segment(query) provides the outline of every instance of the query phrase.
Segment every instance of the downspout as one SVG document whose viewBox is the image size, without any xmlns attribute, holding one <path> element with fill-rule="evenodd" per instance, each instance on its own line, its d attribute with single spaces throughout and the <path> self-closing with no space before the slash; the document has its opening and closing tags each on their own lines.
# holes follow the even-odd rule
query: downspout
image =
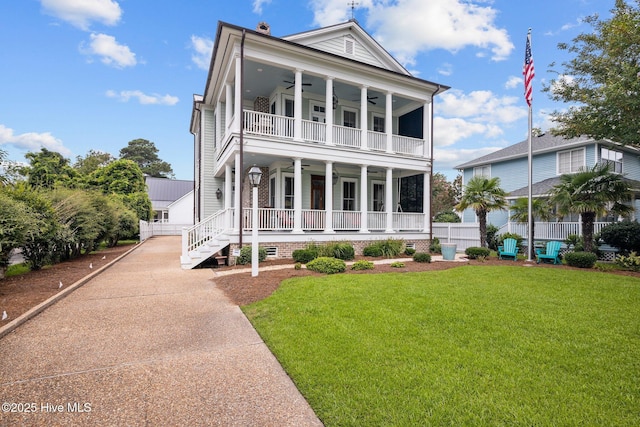
<svg viewBox="0 0 640 427">
<path fill-rule="evenodd" d="M 241 174 L 241 184 L 238 190 L 239 192 L 240 207 L 239 212 L 240 216 L 239 225 L 239 248 L 242 248 L 243 244 L 243 232 L 244 228 L 243 213 L 243 191 L 242 191 L 244 184 L 243 148 L 244 144 L 244 112 L 242 99 L 244 91 L 244 49 L 246 30 L 243 28 L 240 49 L 240 100 L 235 100 L 240 103 L 240 117 L 237 119 L 240 120 L 239 152 L 240 156 L 240 171 L 235 172 Z"/>
<path fill-rule="evenodd" d="M 439 83 L 436 90 L 431 96 L 431 116 L 430 131 L 431 141 L 430 148 L 430 175 L 429 173 L 430 184 L 429 205 L 431 211 L 433 203 L 433 172 L 434 150 L 434 99 L 436 95 L 440 92 L 442 87 Z M 430 212 L 429 221 L 429 231 L 430 229 L 429 241 L 433 241 L 433 217 L 432 212 Z"/>
</svg>

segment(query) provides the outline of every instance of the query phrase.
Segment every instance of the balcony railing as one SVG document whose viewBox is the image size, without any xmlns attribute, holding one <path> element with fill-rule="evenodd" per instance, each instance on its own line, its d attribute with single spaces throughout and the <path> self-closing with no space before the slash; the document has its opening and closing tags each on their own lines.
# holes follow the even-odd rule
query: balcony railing
<svg viewBox="0 0 640 427">
<path fill-rule="evenodd" d="M 244 122 L 245 132 L 249 134 L 290 140 L 294 138 L 294 118 L 252 111 L 244 111 Z M 335 125 L 332 128 L 333 145 L 358 149 L 362 147 L 362 129 Z M 401 154 L 420 157 L 424 156 L 424 140 L 420 139 L 397 135 L 393 135 L 392 151 Z M 301 133 L 302 141 L 325 144 L 327 128 L 325 123 L 303 120 Z M 367 148 L 376 151 L 387 151 L 387 133 L 367 131 Z"/>
<path fill-rule="evenodd" d="M 570 235 L 582 235 L 581 222 L 535 222 L 534 226 L 535 240 L 564 240 Z M 506 232 L 514 233 L 528 239 L 528 224 L 516 223 L 511 222 L 507 224 L 500 229 L 499 234 Z M 594 233 L 598 234 L 604 226 L 611 224 L 608 222 L 594 222 Z"/>
</svg>

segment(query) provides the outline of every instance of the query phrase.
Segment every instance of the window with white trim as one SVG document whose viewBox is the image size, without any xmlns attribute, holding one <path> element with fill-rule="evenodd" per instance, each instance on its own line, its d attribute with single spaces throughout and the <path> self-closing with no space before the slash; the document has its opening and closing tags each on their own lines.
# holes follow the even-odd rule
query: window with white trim
<svg viewBox="0 0 640 427">
<path fill-rule="evenodd" d="M 357 126 L 357 112 L 354 110 L 344 108 L 343 111 L 343 126 L 352 128 L 356 128 Z"/>
<path fill-rule="evenodd" d="M 291 175 L 285 176 L 284 177 L 284 187 L 283 191 L 284 199 L 284 209 L 294 209 L 294 177 Z"/>
<path fill-rule="evenodd" d="M 489 165 L 483 165 L 485 166 L 474 167 L 473 172 L 473 176 L 482 176 L 488 178 L 492 177 L 491 176 L 491 166 Z"/>
<path fill-rule="evenodd" d="M 381 116 L 375 115 L 373 117 L 373 131 L 378 132 L 384 133 L 385 131 L 385 118 Z"/>
<path fill-rule="evenodd" d="M 577 149 L 560 152 L 557 155 L 558 174 L 564 174 L 575 173 L 585 166 L 585 152 L 584 148 L 579 148 L 581 149 Z"/>
<path fill-rule="evenodd" d="M 618 151 L 612 150 L 601 146 L 601 157 L 600 161 L 602 164 L 606 164 L 610 166 L 610 171 L 616 173 L 622 173 L 622 167 L 623 153 Z"/>
<path fill-rule="evenodd" d="M 346 211 L 356 211 L 356 184 L 355 180 L 343 180 L 342 187 L 342 209 Z"/>
</svg>

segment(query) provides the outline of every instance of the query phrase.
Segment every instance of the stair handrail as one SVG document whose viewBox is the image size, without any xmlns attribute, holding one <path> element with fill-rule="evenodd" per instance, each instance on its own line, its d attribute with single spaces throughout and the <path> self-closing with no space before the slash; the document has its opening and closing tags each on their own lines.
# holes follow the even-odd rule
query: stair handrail
<svg viewBox="0 0 640 427">
<path fill-rule="evenodd" d="M 232 211 L 229 209 L 223 209 L 213 214 L 196 224 L 188 228 L 183 228 L 182 239 L 182 255 L 187 257 L 190 252 L 195 250 L 210 240 L 221 234 L 228 229 L 228 213 Z"/>
</svg>

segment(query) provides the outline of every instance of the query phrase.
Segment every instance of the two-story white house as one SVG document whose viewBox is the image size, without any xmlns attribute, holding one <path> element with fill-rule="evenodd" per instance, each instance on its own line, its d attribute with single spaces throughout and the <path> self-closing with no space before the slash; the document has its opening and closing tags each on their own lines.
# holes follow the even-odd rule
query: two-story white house
<svg viewBox="0 0 640 427">
<path fill-rule="evenodd" d="M 251 245 L 251 228 L 258 227 L 260 244 L 272 255 L 287 257 L 310 242 L 351 241 L 358 252 L 373 240 L 399 238 L 421 250 L 426 250 L 431 237 L 430 186 L 433 157 L 433 98 L 449 87 L 414 77 L 353 20 L 344 23 L 284 37 L 272 37 L 268 24 L 262 23 L 254 30 L 220 22 L 203 95 L 195 95 L 190 129 L 194 137 L 195 165 L 195 226 L 183 233 L 182 266 L 191 268 L 218 251 L 228 253 L 242 244 Z M 255 164 L 262 170 L 262 178 L 259 187 L 259 217 L 257 225 L 252 223 L 251 188 L 246 172 Z M 411 212 L 401 208 L 406 197 L 412 197 Z"/>
</svg>

